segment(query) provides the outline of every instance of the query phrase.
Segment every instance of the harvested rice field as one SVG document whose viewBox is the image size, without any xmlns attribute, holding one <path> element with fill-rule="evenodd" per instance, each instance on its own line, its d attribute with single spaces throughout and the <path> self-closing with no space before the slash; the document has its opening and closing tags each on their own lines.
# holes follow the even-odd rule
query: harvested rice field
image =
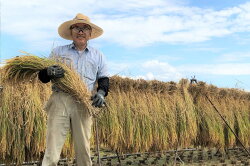
<svg viewBox="0 0 250 166">
<path fill-rule="evenodd" d="M 90 95 L 75 73 L 65 65 L 66 71 L 65 78 L 51 81 L 81 102 L 88 110 L 96 115 L 94 120 L 98 125 L 97 129 L 93 124 L 91 143 L 92 149 L 95 149 L 97 138 L 95 134 L 98 130 L 103 165 L 153 165 L 174 165 L 176 155 L 176 164 L 183 165 L 249 165 L 249 157 L 240 144 L 239 141 L 250 150 L 250 93 L 237 89 L 219 88 L 213 85 L 200 81 L 196 84 L 191 84 L 188 79 L 182 79 L 178 82 L 163 82 L 155 80 L 149 81 L 140 79 L 136 80 L 114 76 L 110 78 L 110 91 L 106 100 L 108 105 L 101 109 L 92 109 Z M 39 70 L 54 63 L 45 59 L 36 57 L 32 55 L 25 55 L 9 60 L 0 70 L 0 147 L 0 164 L 8 164 L 21 165 L 25 162 L 41 161 L 45 149 L 47 113 L 42 109 L 51 94 L 51 83 L 43 84 L 38 80 L 37 75 Z M 73 158 L 74 152 L 71 136 L 69 133 L 62 151 L 62 158 Z M 214 106 L 218 109 L 220 114 L 224 118 L 235 134 L 229 128 L 215 110 Z M 182 149 L 193 147 L 188 150 L 179 150 L 178 155 L 173 152 L 177 148 Z M 96 164 L 97 159 L 95 155 L 92 162 Z M 62 161 L 61 163 L 66 164 L 71 161 Z M 208 97 L 213 103 L 209 103 Z M 118 158 L 116 152 L 120 154 Z"/>
</svg>

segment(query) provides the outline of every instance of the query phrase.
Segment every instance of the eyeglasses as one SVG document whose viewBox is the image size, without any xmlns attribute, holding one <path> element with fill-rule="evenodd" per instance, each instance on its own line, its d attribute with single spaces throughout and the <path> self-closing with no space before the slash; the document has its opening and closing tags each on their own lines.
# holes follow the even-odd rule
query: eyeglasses
<svg viewBox="0 0 250 166">
<path fill-rule="evenodd" d="M 75 33 L 79 33 L 80 31 L 85 32 L 87 32 L 91 30 L 91 27 L 86 25 L 86 26 L 81 27 L 75 26 L 70 27 L 70 29 L 72 29 Z"/>
</svg>

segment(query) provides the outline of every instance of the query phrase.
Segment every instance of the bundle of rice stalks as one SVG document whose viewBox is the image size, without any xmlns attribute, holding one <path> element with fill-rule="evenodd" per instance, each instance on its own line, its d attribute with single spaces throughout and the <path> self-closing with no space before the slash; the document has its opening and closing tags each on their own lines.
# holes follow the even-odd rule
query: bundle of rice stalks
<svg viewBox="0 0 250 166">
<path fill-rule="evenodd" d="M 52 65 L 59 65 L 65 69 L 65 75 L 63 78 L 57 79 L 52 79 L 52 83 L 54 84 L 65 92 L 70 94 L 80 102 L 87 111 L 91 114 L 92 114 L 97 110 L 92 107 L 92 106 L 90 102 L 90 93 L 87 89 L 85 85 L 78 75 L 69 67 L 65 64 L 61 62 L 60 63 L 60 59 L 52 59 L 42 58 L 26 53 L 26 55 L 25 55 L 11 59 L 6 61 L 6 64 L 3 69 L 4 70 L 3 79 L 5 81 L 12 81 L 16 82 L 25 81 L 30 81 L 35 80 L 37 79 L 37 75 L 39 71 Z"/>
<path fill-rule="evenodd" d="M 196 111 L 197 113 L 197 123 L 199 127 L 198 134 L 198 138 L 196 144 L 201 146 L 208 147 L 217 147 L 222 149 L 225 148 L 236 146 L 237 142 L 235 137 L 228 127 L 224 122 L 219 115 L 208 101 L 205 95 L 207 95 L 216 107 L 227 122 L 231 128 L 233 128 L 236 133 L 244 145 L 248 146 L 249 142 L 249 133 L 250 129 L 249 122 L 249 118 L 250 112 L 248 108 L 250 103 L 248 98 L 243 98 L 240 96 L 247 96 L 245 92 L 237 90 L 227 89 L 218 88 L 212 85 L 206 85 L 203 81 L 197 85 L 190 85 L 189 90 L 193 97 Z M 244 132 L 240 131 L 243 130 Z"/>
<path fill-rule="evenodd" d="M 187 89 L 187 82 L 185 85 L 177 86 L 173 83 L 165 84 L 159 81 L 132 80 L 127 78 L 123 79 L 117 76 L 111 78 L 111 87 L 107 102 L 109 106 L 106 112 L 100 116 L 99 123 L 100 127 L 99 132 L 104 144 L 113 149 L 122 152 L 126 152 L 151 151 L 175 148 L 178 142 L 179 137 L 179 147 L 188 147 L 192 146 L 196 139 L 197 135 L 197 129 L 195 109 L 192 98 Z"/>
<path fill-rule="evenodd" d="M 0 163 L 11 163 L 15 162 L 18 166 L 24 161 L 35 161 L 40 160 L 43 155 L 45 147 L 46 133 L 46 122 L 47 116 L 44 110 L 42 110 L 44 104 L 48 99 L 52 91 L 51 90 L 50 84 L 42 84 L 38 80 L 33 82 L 23 83 L 23 82 L 16 84 L 10 82 L 4 83 L 0 81 L 0 85 L 4 88 L 0 93 L 0 130 L 1 128 L 0 137 Z M 64 147 L 62 151 L 62 156 L 73 157 L 73 152 L 71 135 L 69 134 L 65 143 Z"/>
<path fill-rule="evenodd" d="M 3 89 L 1 97 L 1 104 L 0 115 L 1 119 L 0 124 L 1 128 L 0 141 L 0 155 L 0 161 L 11 162 L 15 162 L 20 165 L 24 160 L 38 159 L 40 154 L 44 150 L 45 144 L 45 130 L 46 118 L 44 113 L 42 109 L 43 101 L 40 97 L 41 89 L 41 84 L 21 83 L 14 85 L 9 83 L 7 84 L 3 84 Z M 47 88 L 43 89 L 42 93 L 46 93 L 46 89 Z"/>
<path fill-rule="evenodd" d="M 138 152 L 159 150 L 172 148 L 176 141 L 176 137 L 175 126 L 176 124 L 174 120 L 175 116 L 174 108 L 174 104 L 165 103 L 168 101 L 172 102 L 170 96 L 165 96 L 161 94 L 144 93 L 136 91 L 132 91 L 122 92 L 118 91 L 114 94 L 112 90 L 109 95 L 107 102 L 109 106 L 107 111 L 101 115 L 98 122 L 100 127 L 99 129 L 100 137 L 104 145 L 110 147 L 114 150 L 117 150 L 124 153 L 127 152 Z"/>
<path fill-rule="evenodd" d="M 9 64 L 0 69 L 0 85 L 2 88 L 0 92 L 0 126 L 1 130 L 0 135 L 0 163 L 12 163 L 14 162 L 19 165 L 24 161 L 33 161 L 40 160 L 40 158 L 44 152 L 46 136 L 46 121 L 47 117 L 46 114 L 42 108 L 44 104 L 48 99 L 51 93 L 51 83 L 45 84 L 41 83 L 36 77 L 36 73 L 32 73 L 29 67 L 25 76 L 25 69 L 20 71 L 21 75 L 13 74 L 12 77 L 8 77 L 7 73 L 17 69 Z M 73 157 L 73 152 L 71 135 L 69 133 L 62 152 L 62 156 Z M 36 57 L 22 57 L 23 58 L 31 60 L 31 58 L 36 62 L 35 60 L 41 60 Z M 23 65 L 21 67 L 27 67 L 22 64 L 26 62 L 19 62 L 13 61 L 17 64 Z M 15 79 L 10 79 L 16 75 Z M 9 71 L 6 72 L 8 66 Z M 39 68 L 35 69 L 39 71 Z"/>
<path fill-rule="evenodd" d="M 175 93 L 171 95 L 175 97 L 174 102 L 175 100 L 177 129 L 179 140 L 179 146 L 183 147 L 187 147 L 191 145 L 195 142 L 197 135 L 197 122 L 196 124 L 197 119 L 197 115 L 193 101 L 192 97 L 188 91 L 189 82 L 185 79 L 180 79 L 178 86 L 179 84 L 178 91 Z"/>
</svg>

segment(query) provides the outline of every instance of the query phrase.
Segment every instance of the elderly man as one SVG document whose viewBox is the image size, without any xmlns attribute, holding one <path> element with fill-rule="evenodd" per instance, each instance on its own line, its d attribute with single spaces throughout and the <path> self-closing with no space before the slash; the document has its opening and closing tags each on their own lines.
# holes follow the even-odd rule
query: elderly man
<svg viewBox="0 0 250 166">
<path fill-rule="evenodd" d="M 59 35 L 64 39 L 73 40 L 73 43 L 64 46 L 60 46 L 54 49 L 51 54 L 51 57 L 55 58 L 59 57 L 59 59 L 72 66 L 86 84 L 89 90 L 93 92 L 96 81 L 98 84 L 97 91 L 92 97 L 93 102 L 92 105 L 100 108 L 104 103 L 104 97 L 107 96 L 109 87 L 109 81 L 106 62 L 102 54 L 96 49 L 88 45 L 88 40 L 99 37 L 103 32 L 103 30 L 95 24 L 91 23 L 89 18 L 82 14 L 77 14 L 74 19 L 65 22 L 59 26 L 58 31 Z M 88 112 L 68 94 L 53 85 L 52 87 L 53 93 L 44 108 L 48 115 L 46 145 L 45 155 L 41 166 L 52 166 L 57 165 L 66 136 L 70 128 L 72 132 L 77 163 L 78 166 L 88 166 L 92 165 L 90 153 L 90 142 L 92 119 Z M 60 78 L 64 76 L 64 70 L 59 66 L 51 66 L 39 72 L 39 78 L 44 84 L 55 78 Z"/>
</svg>

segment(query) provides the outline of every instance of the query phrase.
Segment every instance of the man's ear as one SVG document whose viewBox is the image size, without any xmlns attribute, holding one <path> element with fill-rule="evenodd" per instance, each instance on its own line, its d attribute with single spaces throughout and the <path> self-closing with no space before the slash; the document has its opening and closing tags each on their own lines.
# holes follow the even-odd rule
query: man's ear
<svg viewBox="0 0 250 166">
<path fill-rule="evenodd" d="M 92 27 L 90 27 L 90 38 L 92 34 Z"/>
</svg>

